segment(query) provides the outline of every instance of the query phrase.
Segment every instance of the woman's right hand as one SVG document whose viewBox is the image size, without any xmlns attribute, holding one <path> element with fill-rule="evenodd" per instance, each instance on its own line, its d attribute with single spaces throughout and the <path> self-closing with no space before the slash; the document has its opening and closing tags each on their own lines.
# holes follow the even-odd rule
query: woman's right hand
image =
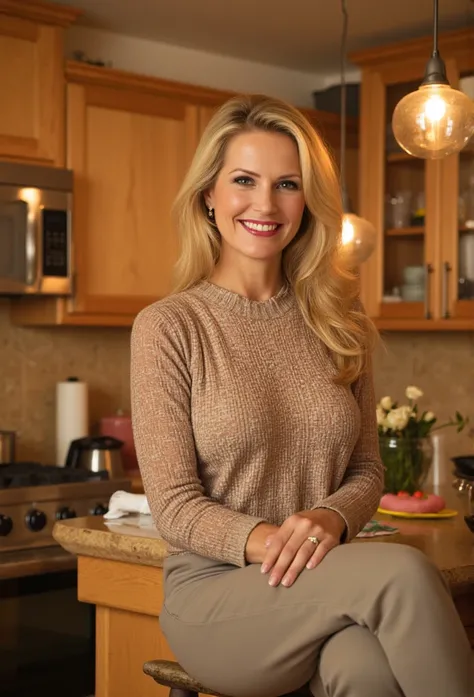
<svg viewBox="0 0 474 697">
<path fill-rule="evenodd" d="M 261 563 L 264 561 L 267 551 L 269 542 L 272 536 L 278 532 L 279 528 L 280 527 L 266 523 L 260 523 L 251 532 L 247 540 L 245 551 L 245 557 L 248 563 Z"/>
</svg>

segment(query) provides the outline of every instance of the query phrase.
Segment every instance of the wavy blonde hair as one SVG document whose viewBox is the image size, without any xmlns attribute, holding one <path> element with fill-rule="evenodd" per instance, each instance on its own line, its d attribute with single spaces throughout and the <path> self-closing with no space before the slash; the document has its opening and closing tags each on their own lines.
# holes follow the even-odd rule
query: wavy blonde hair
<svg viewBox="0 0 474 697">
<path fill-rule="evenodd" d="M 341 239 L 342 207 L 340 185 L 333 160 L 321 137 L 297 109 L 280 100 L 259 95 L 233 97 L 221 107 L 207 125 L 176 200 L 174 209 L 177 217 L 181 244 L 181 253 L 175 268 L 175 292 L 187 289 L 204 279 L 209 279 L 219 258 L 221 242 L 219 232 L 208 216 L 204 196 L 214 185 L 223 165 L 226 149 L 230 139 L 240 133 L 256 130 L 286 134 L 295 142 L 298 149 L 306 205 L 299 232 L 282 253 L 282 270 L 295 295 L 298 305 L 307 324 L 324 343 L 332 355 L 337 371 L 335 381 L 340 384 L 351 384 L 365 371 L 377 332 L 358 302 L 358 278 L 342 265 L 339 250 Z"/>
</svg>

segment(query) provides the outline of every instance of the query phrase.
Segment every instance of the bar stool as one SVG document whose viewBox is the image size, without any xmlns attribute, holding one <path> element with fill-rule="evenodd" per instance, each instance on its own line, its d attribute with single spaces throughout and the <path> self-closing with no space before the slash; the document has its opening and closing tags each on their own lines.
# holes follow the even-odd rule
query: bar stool
<svg viewBox="0 0 474 697">
<path fill-rule="evenodd" d="M 152 660 L 145 663 L 143 667 L 144 673 L 150 676 L 159 684 L 170 688 L 169 697 L 198 697 L 199 693 L 219 697 L 229 697 L 213 691 L 203 686 L 190 677 L 182 667 L 176 662 L 161 660 Z M 311 697 L 310 690 L 306 686 L 295 692 L 291 693 L 291 697 Z"/>
</svg>

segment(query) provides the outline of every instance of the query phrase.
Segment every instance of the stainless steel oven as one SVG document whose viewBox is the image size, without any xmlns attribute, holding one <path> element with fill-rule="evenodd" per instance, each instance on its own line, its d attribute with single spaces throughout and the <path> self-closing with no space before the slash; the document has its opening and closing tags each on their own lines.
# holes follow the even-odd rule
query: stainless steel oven
<svg viewBox="0 0 474 697">
<path fill-rule="evenodd" d="M 0 162 L 0 294 L 5 295 L 70 295 L 72 291 L 72 221 L 73 173 L 69 170 L 5 162 Z"/>
<path fill-rule="evenodd" d="M 0 465 L 0 697 L 88 697 L 94 693 L 95 673 L 95 607 L 77 600 L 77 574 L 75 557 L 58 546 L 51 534 L 55 521 L 76 516 L 101 515 L 105 512 L 111 495 L 118 489 L 130 490 L 130 480 L 110 480 L 106 471 L 100 473 L 22 462 Z"/>
</svg>

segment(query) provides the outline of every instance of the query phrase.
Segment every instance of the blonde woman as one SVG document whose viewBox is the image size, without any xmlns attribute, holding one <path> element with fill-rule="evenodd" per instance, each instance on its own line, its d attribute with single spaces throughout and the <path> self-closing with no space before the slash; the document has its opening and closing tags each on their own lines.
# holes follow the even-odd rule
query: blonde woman
<svg viewBox="0 0 474 697">
<path fill-rule="evenodd" d="M 382 543 L 347 544 L 374 514 L 382 491 L 383 471 L 379 456 L 370 360 L 375 331 L 358 304 L 356 279 L 337 265 L 342 212 L 339 185 L 333 163 L 320 137 L 298 111 L 279 101 L 263 97 L 233 98 L 220 109 L 206 129 L 176 203 L 183 248 L 177 267 L 177 292 L 145 309 L 135 321 L 132 338 L 132 399 L 134 434 L 145 491 L 157 528 L 170 547 L 165 564 L 165 604 L 159 621 L 172 649 L 185 669 L 209 688 L 234 697 L 278 696 L 307 685 L 315 697 L 466 697 L 473 695 L 468 641 L 440 575 L 418 551 L 402 545 Z"/>
</svg>

